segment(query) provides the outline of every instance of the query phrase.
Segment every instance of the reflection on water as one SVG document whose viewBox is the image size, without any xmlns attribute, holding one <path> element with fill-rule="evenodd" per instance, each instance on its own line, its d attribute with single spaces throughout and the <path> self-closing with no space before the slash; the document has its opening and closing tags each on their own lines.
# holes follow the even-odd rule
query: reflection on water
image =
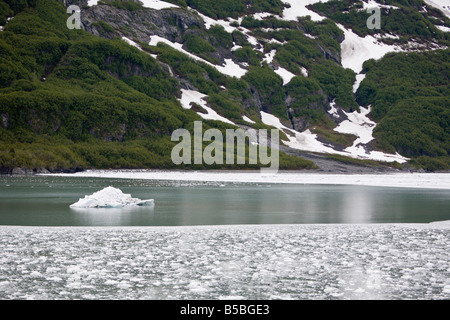
<svg viewBox="0 0 450 320">
<path fill-rule="evenodd" d="M 450 220 L 450 195 L 448 190 L 389 188 L 336 185 L 303 185 L 230 183 L 174 182 L 139 180 L 87 178 L 41 177 L 0 177 L 0 225 L 51 226 L 163 226 L 253 224 L 301 224 L 360 223 L 424 223 L 443 220 Z M 113 186 L 140 199 L 155 199 L 155 207 L 93 209 L 71 209 L 69 204 L 108 186 Z"/>
<path fill-rule="evenodd" d="M 343 211 L 344 209 L 346 213 L 344 218 L 350 223 L 370 223 L 373 215 L 373 208 L 377 204 L 373 203 L 374 199 L 368 192 L 357 188 L 354 192 L 344 194 L 342 209 Z"/>
<path fill-rule="evenodd" d="M 138 225 L 139 221 L 145 220 L 148 216 L 154 213 L 154 206 L 148 206 L 146 207 L 134 207 L 112 208 L 70 208 L 71 213 L 76 216 L 80 225 L 95 226 L 123 226 Z"/>
</svg>

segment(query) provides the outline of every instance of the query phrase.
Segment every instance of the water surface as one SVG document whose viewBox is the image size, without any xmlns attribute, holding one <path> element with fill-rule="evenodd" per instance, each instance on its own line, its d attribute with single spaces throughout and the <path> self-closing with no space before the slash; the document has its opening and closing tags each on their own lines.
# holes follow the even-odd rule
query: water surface
<svg viewBox="0 0 450 320">
<path fill-rule="evenodd" d="M 260 224 L 318 224 L 403 223 L 426 223 L 434 221 L 450 220 L 450 190 L 428 189 L 354 186 L 348 185 L 298 185 L 282 184 L 160 181 L 75 177 L 31 176 L 29 177 L 0 177 L 0 225 L 45 226 L 170 226 Z M 98 191 L 107 186 L 113 186 L 140 199 L 155 199 L 155 208 L 102 209 L 72 209 L 68 207 L 80 198 Z"/>
</svg>

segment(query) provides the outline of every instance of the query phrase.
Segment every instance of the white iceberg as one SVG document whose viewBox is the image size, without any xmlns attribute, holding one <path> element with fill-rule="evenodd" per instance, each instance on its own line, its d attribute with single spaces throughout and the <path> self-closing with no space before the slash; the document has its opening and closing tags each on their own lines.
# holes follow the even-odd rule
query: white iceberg
<svg viewBox="0 0 450 320">
<path fill-rule="evenodd" d="M 125 194 L 119 189 L 110 186 L 92 194 L 79 199 L 79 201 L 69 206 L 72 208 L 118 208 L 134 206 L 154 206 L 154 199 L 144 200 L 132 198 L 130 194 Z"/>
</svg>

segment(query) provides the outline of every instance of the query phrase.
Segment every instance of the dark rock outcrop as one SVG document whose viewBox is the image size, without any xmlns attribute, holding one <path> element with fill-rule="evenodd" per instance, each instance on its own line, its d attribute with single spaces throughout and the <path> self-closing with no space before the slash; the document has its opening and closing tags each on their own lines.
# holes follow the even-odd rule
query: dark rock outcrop
<svg viewBox="0 0 450 320">
<path fill-rule="evenodd" d="M 184 31 L 193 27 L 201 28 L 204 24 L 202 18 L 197 14 L 182 8 L 178 8 L 167 10 L 155 10 L 147 8 L 140 10 L 124 10 L 108 5 L 100 5 L 102 4 L 91 7 L 81 7 L 81 16 L 82 28 L 92 34 L 106 38 L 111 38 L 123 36 L 148 43 L 151 35 L 156 35 L 167 39 L 174 42 L 180 40 Z M 112 28 L 105 31 L 105 23 Z"/>
</svg>

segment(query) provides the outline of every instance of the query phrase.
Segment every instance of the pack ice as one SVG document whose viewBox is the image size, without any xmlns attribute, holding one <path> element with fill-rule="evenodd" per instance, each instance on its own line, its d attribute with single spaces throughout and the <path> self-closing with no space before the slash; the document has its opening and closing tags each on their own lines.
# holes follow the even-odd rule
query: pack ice
<svg viewBox="0 0 450 320">
<path fill-rule="evenodd" d="M 100 191 L 96 192 L 91 195 L 86 196 L 70 206 L 72 208 L 119 208 L 133 206 L 154 206 L 154 199 L 144 200 L 132 198 L 130 194 L 125 194 L 119 189 L 109 186 Z"/>
</svg>

